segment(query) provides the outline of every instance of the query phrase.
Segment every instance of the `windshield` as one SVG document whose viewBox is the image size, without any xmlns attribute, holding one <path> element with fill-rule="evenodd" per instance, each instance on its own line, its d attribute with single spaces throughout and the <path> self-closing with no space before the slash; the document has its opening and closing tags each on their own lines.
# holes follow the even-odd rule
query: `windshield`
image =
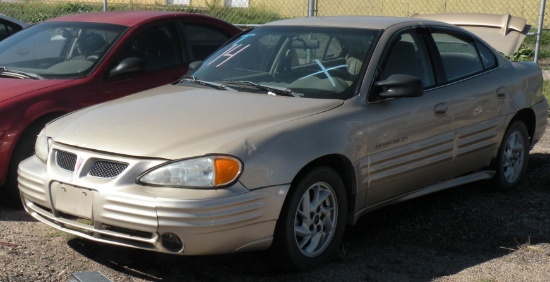
<svg viewBox="0 0 550 282">
<path fill-rule="evenodd" d="M 212 55 L 187 76 L 194 80 L 220 83 L 239 91 L 251 91 L 276 95 L 282 94 L 310 98 L 347 99 L 353 96 L 363 69 L 363 62 L 366 62 L 379 32 L 375 30 L 344 28 L 312 27 L 263 26 L 241 36 Z M 181 83 L 189 83 L 190 79 Z"/>
<path fill-rule="evenodd" d="M 60 22 L 44 22 L 21 31 L 0 42 L 0 65 L 4 70 L 24 72 L 28 74 L 32 74 L 46 79 L 83 77 L 89 74 L 106 53 L 114 41 L 128 28 L 124 26 L 90 23 Z"/>
</svg>

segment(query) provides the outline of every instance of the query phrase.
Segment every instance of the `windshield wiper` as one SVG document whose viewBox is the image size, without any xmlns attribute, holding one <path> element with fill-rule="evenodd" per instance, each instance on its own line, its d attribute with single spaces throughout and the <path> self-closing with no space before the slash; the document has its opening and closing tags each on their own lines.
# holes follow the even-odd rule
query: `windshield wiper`
<svg viewBox="0 0 550 282">
<path fill-rule="evenodd" d="M 44 79 L 42 76 L 32 73 L 21 71 L 19 70 L 9 69 L 3 66 L 0 66 L 0 75 L 3 76 L 16 78 L 25 79 L 35 79 L 37 80 Z"/>
<path fill-rule="evenodd" d="M 184 81 L 188 81 L 193 82 L 200 85 L 213 87 L 214 88 L 220 90 L 236 91 L 236 90 L 229 87 L 224 84 L 215 82 L 206 81 L 197 79 L 193 76 L 184 76 L 180 81 L 180 82 Z"/>
<path fill-rule="evenodd" d="M 284 87 L 274 86 L 257 83 L 256 83 L 249 81 L 222 81 L 226 84 L 241 85 L 251 86 L 264 91 L 268 91 L 268 95 L 283 95 L 287 96 L 300 97 L 300 95 L 289 88 Z"/>
</svg>

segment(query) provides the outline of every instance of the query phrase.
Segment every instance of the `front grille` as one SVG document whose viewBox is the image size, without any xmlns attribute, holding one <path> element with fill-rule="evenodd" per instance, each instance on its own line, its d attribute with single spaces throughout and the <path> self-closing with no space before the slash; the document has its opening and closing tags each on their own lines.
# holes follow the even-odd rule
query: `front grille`
<svg viewBox="0 0 550 282">
<path fill-rule="evenodd" d="M 78 232 L 83 237 L 93 240 L 104 240 L 116 243 L 121 243 L 126 245 L 149 250 L 157 250 L 155 242 L 158 241 L 155 233 L 148 232 L 125 228 L 116 226 L 112 226 L 98 223 L 89 219 L 85 219 L 59 212 L 58 216 L 54 216 L 51 210 L 47 208 L 42 209 L 43 207 L 33 202 L 29 207 L 36 212 L 32 213 L 32 216 L 42 221 L 46 221 L 55 224 L 58 229 L 67 229 Z M 99 224 L 99 228 L 94 227 Z"/>
<path fill-rule="evenodd" d="M 95 161 L 92 166 L 91 170 L 89 171 L 89 175 L 91 176 L 103 178 L 113 178 L 117 176 L 125 170 L 128 165 L 129 164 L 123 163 L 104 161 Z"/>
<path fill-rule="evenodd" d="M 142 231 L 131 229 L 103 224 L 102 223 L 101 229 L 106 230 L 122 234 L 130 235 L 131 236 L 143 238 L 148 239 L 154 238 L 154 234 L 149 232 Z"/>
<path fill-rule="evenodd" d="M 71 153 L 63 151 L 57 151 L 56 154 L 56 162 L 58 166 L 64 169 L 73 172 L 76 164 L 77 156 L 76 154 Z"/>
</svg>

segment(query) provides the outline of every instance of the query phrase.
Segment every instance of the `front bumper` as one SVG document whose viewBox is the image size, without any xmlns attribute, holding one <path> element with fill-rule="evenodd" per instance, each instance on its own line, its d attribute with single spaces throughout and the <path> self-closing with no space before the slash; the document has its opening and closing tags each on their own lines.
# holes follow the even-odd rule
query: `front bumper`
<svg viewBox="0 0 550 282">
<path fill-rule="evenodd" d="M 290 185 L 283 185 L 253 190 L 249 190 L 237 183 L 231 187 L 214 190 L 148 187 L 136 184 L 135 179 L 141 172 L 162 162 L 158 160 L 140 159 L 116 156 L 81 150 L 57 144 L 51 151 L 46 165 L 34 156 L 22 162 L 19 167 L 19 187 L 23 204 L 27 212 L 36 219 L 60 230 L 92 240 L 117 245 L 168 253 L 187 255 L 215 254 L 264 249 L 270 246 L 277 219 Z M 89 170 L 97 160 L 129 164 L 117 177 L 103 178 L 89 175 Z M 55 153 L 60 151 L 74 153 L 78 158 L 76 168 L 72 171 L 60 168 Z M 173 245 L 175 235 L 183 245 Z"/>
</svg>

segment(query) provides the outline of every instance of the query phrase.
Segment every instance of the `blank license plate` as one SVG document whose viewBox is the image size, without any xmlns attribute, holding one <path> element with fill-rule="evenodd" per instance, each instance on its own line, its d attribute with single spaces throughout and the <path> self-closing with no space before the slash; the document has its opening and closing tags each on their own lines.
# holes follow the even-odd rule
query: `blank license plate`
<svg viewBox="0 0 550 282">
<path fill-rule="evenodd" d="M 92 190 L 81 188 L 75 187 L 70 185 L 55 183 L 51 187 L 51 191 L 53 200 L 54 208 L 59 211 L 80 217 L 90 219 L 92 219 L 92 214 L 93 200 L 94 194 Z"/>
</svg>

